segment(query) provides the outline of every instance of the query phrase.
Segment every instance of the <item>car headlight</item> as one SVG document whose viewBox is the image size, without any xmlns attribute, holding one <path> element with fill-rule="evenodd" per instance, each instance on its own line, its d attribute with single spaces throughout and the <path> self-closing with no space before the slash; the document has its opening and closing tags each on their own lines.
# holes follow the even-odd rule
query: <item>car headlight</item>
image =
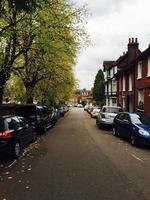
<svg viewBox="0 0 150 200">
<path fill-rule="evenodd" d="M 138 132 L 142 135 L 146 136 L 150 135 L 149 132 L 144 130 L 140 129 Z"/>
</svg>

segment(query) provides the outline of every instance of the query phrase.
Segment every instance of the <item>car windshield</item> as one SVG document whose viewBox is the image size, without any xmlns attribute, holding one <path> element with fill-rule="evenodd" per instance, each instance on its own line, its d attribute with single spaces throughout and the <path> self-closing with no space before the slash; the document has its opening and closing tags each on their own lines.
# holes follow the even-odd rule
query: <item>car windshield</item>
<svg viewBox="0 0 150 200">
<path fill-rule="evenodd" d="M 122 109 L 121 108 L 117 108 L 116 106 L 116 108 L 110 107 L 105 107 L 103 111 L 103 112 L 110 113 L 115 113 L 122 112 Z"/>
<path fill-rule="evenodd" d="M 4 120 L 0 119 L 0 131 L 4 131 Z"/>
<path fill-rule="evenodd" d="M 141 124 L 150 125 L 150 116 L 143 114 L 140 115 L 136 114 L 130 114 L 131 120 L 133 123 L 137 124 Z"/>
</svg>

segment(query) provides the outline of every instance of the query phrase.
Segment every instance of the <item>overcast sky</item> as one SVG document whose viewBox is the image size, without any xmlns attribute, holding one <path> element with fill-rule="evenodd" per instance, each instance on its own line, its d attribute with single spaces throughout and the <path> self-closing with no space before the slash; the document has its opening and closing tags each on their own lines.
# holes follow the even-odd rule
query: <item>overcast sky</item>
<svg viewBox="0 0 150 200">
<path fill-rule="evenodd" d="M 139 42 L 139 47 L 141 51 L 145 50 L 150 42 L 150 0 L 74 0 L 79 4 L 88 4 L 88 8 L 90 11 L 91 15 L 88 20 L 88 23 L 86 27 L 91 39 L 91 45 L 87 49 L 83 49 L 80 53 L 78 57 L 77 64 L 75 67 L 75 71 L 76 77 L 79 81 L 79 86 L 81 89 L 84 88 L 90 89 L 93 85 L 96 73 L 101 68 L 102 70 L 103 60 L 114 60 L 118 58 L 123 52 L 127 50 L 128 38 L 131 37 L 137 37 Z"/>
</svg>

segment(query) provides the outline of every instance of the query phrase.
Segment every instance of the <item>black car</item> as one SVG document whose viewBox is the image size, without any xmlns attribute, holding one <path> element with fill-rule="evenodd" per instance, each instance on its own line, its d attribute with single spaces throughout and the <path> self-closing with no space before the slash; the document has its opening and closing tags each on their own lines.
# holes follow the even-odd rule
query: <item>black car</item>
<svg viewBox="0 0 150 200">
<path fill-rule="evenodd" d="M 47 106 L 43 106 L 32 104 L 8 104 L 0 106 L 0 114 L 9 114 L 21 116 L 25 117 L 27 121 L 31 124 L 35 126 L 37 133 L 41 134 L 46 133 L 47 129 L 54 126 L 56 122 L 54 116 L 53 117 L 53 112 L 46 107 Z"/>
<path fill-rule="evenodd" d="M 14 157 L 18 157 L 22 148 L 26 145 L 30 143 L 35 141 L 37 137 L 35 129 L 35 127 L 29 125 L 25 119 L 24 117 L 16 116 L 2 116 L 4 117 L 0 117 L 0 155 L 2 155 L 5 153 L 12 155 Z"/>
</svg>

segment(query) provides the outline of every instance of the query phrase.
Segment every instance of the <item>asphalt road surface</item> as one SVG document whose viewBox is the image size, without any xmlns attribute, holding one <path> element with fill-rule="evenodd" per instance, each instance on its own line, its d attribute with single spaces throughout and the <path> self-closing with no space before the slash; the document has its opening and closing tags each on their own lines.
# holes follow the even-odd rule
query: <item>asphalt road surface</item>
<svg viewBox="0 0 150 200">
<path fill-rule="evenodd" d="M 74 108 L 64 116 L 58 123 L 55 128 L 49 130 L 47 134 L 42 136 L 34 143 L 28 146 L 23 152 L 21 156 L 18 160 L 6 160 L 2 159 L 0 162 L 0 200 L 150 200 L 150 148 L 140 148 L 132 147 L 128 142 L 116 137 L 112 136 L 110 130 L 99 130 L 95 124 L 95 119 L 93 119 L 81 108 Z"/>
</svg>

